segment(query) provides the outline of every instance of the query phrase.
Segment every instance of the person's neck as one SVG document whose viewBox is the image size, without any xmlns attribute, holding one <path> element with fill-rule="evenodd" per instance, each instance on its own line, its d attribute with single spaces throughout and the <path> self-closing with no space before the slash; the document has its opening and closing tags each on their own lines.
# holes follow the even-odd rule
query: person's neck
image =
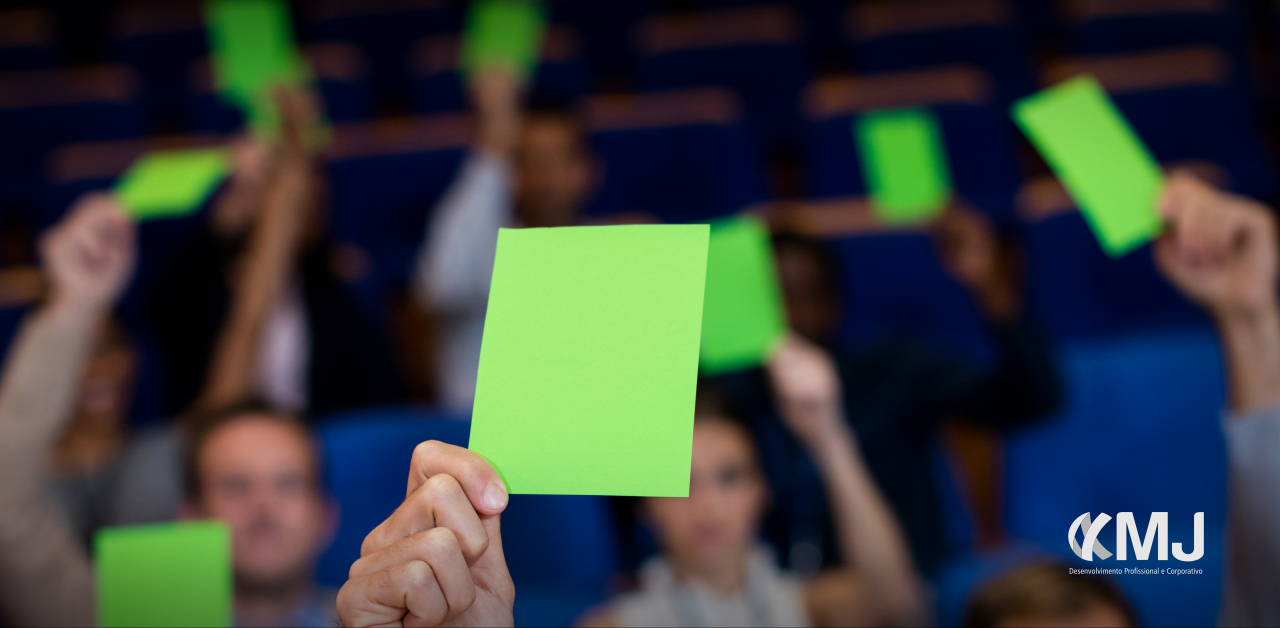
<svg viewBox="0 0 1280 628">
<path fill-rule="evenodd" d="M 122 429 L 116 428 L 93 429 L 80 425 L 66 433 L 56 444 L 54 455 L 55 468 L 64 473 L 92 473 L 99 470 L 115 457 L 123 439 Z"/>
<path fill-rule="evenodd" d="M 300 579 L 293 583 L 272 587 L 248 586 L 237 585 L 235 596 L 235 613 L 238 623 L 257 626 L 283 626 L 313 590 L 313 585 L 309 580 Z"/>
<path fill-rule="evenodd" d="M 729 596 L 739 593 L 745 588 L 747 576 L 747 554 L 743 553 L 733 558 L 714 565 L 683 565 L 675 561 L 671 563 L 676 576 L 681 581 L 687 583 L 698 582 L 718 593 L 725 596 Z"/>
</svg>

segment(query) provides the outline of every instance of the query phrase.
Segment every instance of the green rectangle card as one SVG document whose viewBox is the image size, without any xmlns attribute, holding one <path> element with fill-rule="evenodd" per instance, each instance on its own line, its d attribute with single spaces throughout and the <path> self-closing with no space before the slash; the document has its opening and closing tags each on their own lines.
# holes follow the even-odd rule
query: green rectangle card
<svg viewBox="0 0 1280 628">
<path fill-rule="evenodd" d="M 1107 255 L 1118 257 L 1151 240 L 1162 229 L 1155 205 L 1164 181 L 1159 165 L 1094 78 L 1080 76 L 1018 101 L 1013 105 L 1013 116 L 1078 205 Z"/>
<path fill-rule="evenodd" d="M 656 496 L 688 496 L 693 419 L 708 244 L 708 225 L 628 225 L 537 229 L 503 229 L 499 233 L 483 337 L 469 446 L 495 466 L 512 493 Z"/>
<path fill-rule="evenodd" d="M 763 363 L 786 331 L 786 319 L 768 232 L 756 218 L 741 217 L 711 223 L 707 261 L 706 288 L 703 309 L 700 362 L 703 373 L 712 374 L 757 366 Z"/>
<path fill-rule="evenodd" d="M 227 176 L 230 166 L 230 156 L 225 148 L 208 148 L 149 152 L 136 160 L 117 182 L 114 191 L 125 212 L 138 221 L 187 215 L 198 210 L 221 181 Z"/>
<path fill-rule="evenodd" d="M 297 84 L 303 82 L 307 74 L 306 65 L 295 46 L 287 3 L 283 0 L 207 0 L 205 7 L 205 16 L 216 84 L 223 97 L 243 110 L 250 126 L 257 132 L 272 132 L 279 124 L 278 113 L 269 89 L 276 84 Z"/>
<path fill-rule="evenodd" d="M 467 20 L 461 60 L 462 69 L 472 78 L 479 70 L 490 65 L 502 65 L 514 72 L 521 81 L 528 81 L 537 65 L 541 50 L 546 20 L 545 9 L 541 3 L 531 0 L 477 0 L 472 2 Z"/>
<path fill-rule="evenodd" d="M 951 195 L 951 181 L 944 143 L 937 120 L 930 111 L 923 109 L 902 109 L 871 112 L 856 118 L 854 131 L 863 165 L 864 177 L 873 209 L 880 220 L 886 224 L 897 225 L 927 222 L 945 208 Z"/>
<path fill-rule="evenodd" d="M 232 581 L 229 532 L 223 522 L 202 521 L 102 528 L 95 539 L 98 622 L 100 626 L 230 626 L 232 622 Z"/>
</svg>

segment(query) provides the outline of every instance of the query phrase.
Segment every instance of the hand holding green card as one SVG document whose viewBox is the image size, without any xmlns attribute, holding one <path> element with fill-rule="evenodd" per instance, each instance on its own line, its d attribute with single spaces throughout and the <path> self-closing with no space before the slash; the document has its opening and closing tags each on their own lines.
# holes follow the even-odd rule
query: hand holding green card
<svg viewBox="0 0 1280 628">
<path fill-rule="evenodd" d="M 250 127 L 259 133 L 271 133 L 279 126 L 279 113 L 272 98 L 271 87 L 278 84 L 296 85 L 303 82 L 307 74 L 306 66 L 295 46 L 290 22 L 288 6 L 283 0 L 209 0 L 204 7 L 214 72 L 218 89 L 224 98 L 244 111 Z"/>
<path fill-rule="evenodd" d="M 98 619 L 99 626 L 231 626 L 232 584 L 229 533 L 224 523 L 213 521 L 104 528 L 95 537 L 95 561 Z"/>
<path fill-rule="evenodd" d="M 150 152 L 138 159 L 116 183 L 114 191 L 125 212 L 137 221 L 186 215 L 196 211 L 226 176 L 230 167 L 230 157 L 225 147 Z"/>
<path fill-rule="evenodd" d="M 511 493 L 686 496 L 689 486 L 695 392 L 708 242 L 708 225 L 632 225 L 622 226 L 500 230 L 484 329 L 469 447 L 488 460 L 501 475 Z"/>
<path fill-rule="evenodd" d="M 706 287 L 703 309 L 700 363 L 704 373 L 712 374 L 756 366 L 763 363 L 786 331 L 786 321 L 768 233 L 764 226 L 755 218 L 743 217 L 711 223 L 707 260 Z"/>
<path fill-rule="evenodd" d="M 528 81 L 537 65 L 540 54 L 546 19 L 545 10 L 541 3 L 533 0 L 475 0 L 471 5 L 466 25 L 466 32 L 461 55 L 461 67 L 473 79 L 485 67 L 499 65 L 511 70 L 523 83 Z"/>
<path fill-rule="evenodd" d="M 926 222 L 944 210 L 951 196 L 951 182 L 945 149 L 938 123 L 932 113 L 924 109 L 902 109 L 868 113 L 856 119 L 854 132 L 858 145 L 872 208 L 883 223 L 894 225 Z"/>
<path fill-rule="evenodd" d="M 1162 228 L 1155 206 L 1163 183 L 1160 167 L 1094 78 L 1082 75 L 1014 103 L 1013 116 L 1077 203 L 1107 255 L 1118 257 L 1153 239 Z"/>
</svg>

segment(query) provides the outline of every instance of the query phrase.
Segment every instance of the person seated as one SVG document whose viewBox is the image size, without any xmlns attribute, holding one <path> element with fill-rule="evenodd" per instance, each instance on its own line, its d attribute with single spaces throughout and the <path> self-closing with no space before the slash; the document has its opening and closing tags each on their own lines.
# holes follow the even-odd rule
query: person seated
<svg viewBox="0 0 1280 628">
<path fill-rule="evenodd" d="M 1229 471 L 1228 510 L 1223 591 L 1219 614 L 1220 626 L 1280 626 L 1280 597 L 1275 596 L 1275 583 L 1280 580 L 1280 457 L 1280 307 L 1277 303 L 1277 282 L 1280 277 L 1280 255 L 1277 244 L 1277 220 L 1271 209 L 1251 199 L 1220 191 L 1186 173 L 1174 173 L 1166 183 L 1157 207 L 1168 227 L 1152 246 L 1155 265 L 1174 287 L 1209 313 L 1218 331 L 1226 369 L 1228 401 L 1221 423 L 1227 447 Z"/>
<path fill-rule="evenodd" d="M 48 300 L 22 327 L 0 381 L 0 511 L 0 604 L 8 625 L 91 625 L 94 620 L 93 576 L 89 556 L 76 531 L 45 488 L 54 468 L 50 454 L 82 394 L 80 378 L 110 309 L 128 281 L 135 259 L 134 227 L 110 196 L 95 194 L 83 198 L 45 238 L 41 249 L 52 292 Z M 287 416 L 258 405 L 236 405 L 191 420 L 187 494 L 184 516 L 221 518 L 231 528 L 236 615 L 242 625 L 331 625 L 333 598 L 316 589 L 311 574 L 320 552 L 326 547 L 334 529 L 334 510 L 320 488 L 319 454 L 307 428 Z M 153 473 L 177 473 L 160 465 Z"/>
<path fill-rule="evenodd" d="M 699 625 L 894 625 L 920 623 L 926 618 L 921 586 L 900 529 L 864 467 L 854 434 L 842 416 L 839 385 L 832 362 L 820 349 L 794 337 L 774 357 L 769 367 L 787 424 L 819 463 L 836 515 L 846 565 L 805 581 L 781 571 L 756 538 L 769 496 L 750 433 L 703 395 L 693 430 L 690 492 L 687 498 L 646 498 L 645 510 L 658 534 L 663 553 L 643 567 L 641 589 L 611 602 L 582 619 L 588 625 L 688 626 Z M 506 505 L 505 489 L 489 464 L 468 451 L 429 441 L 414 451 L 407 501 L 365 539 L 361 554 L 339 596 L 339 612 L 347 627 L 402 622 L 406 625 L 437 625 L 454 621 L 467 626 L 483 618 L 487 625 L 509 624 L 512 587 L 502 557 L 497 515 Z"/>
<path fill-rule="evenodd" d="M 1025 628 L 1044 627 L 1079 628 L 1131 628 L 1139 625 L 1135 611 L 1115 585 L 1103 577 L 1089 574 L 1070 574 L 1065 563 L 1042 563 L 1020 567 L 982 584 L 967 602 L 964 625 L 969 628 Z"/>
<path fill-rule="evenodd" d="M 919 569 L 928 577 L 958 549 L 949 541 L 941 489 L 937 483 L 933 460 L 943 422 L 957 420 L 991 430 L 1023 425 L 1050 414 L 1060 403 L 1059 380 L 1049 340 L 1022 308 L 1016 256 L 1009 243 L 1002 243 L 988 217 L 954 204 L 930 227 L 942 267 L 968 291 L 983 316 L 996 355 L 990 368 L 908 336 L 883 337 L 852 347 L 837 347 L 838 328 L 843 312 L 857 307 L 857 299 L 841 298 L 839 268 L 833 252 L 822 240 L 783 231 L 774 237 L 775 262 L 789 325 L 800 335 L 835 354 L 847 418 L 856 433 L 867 467 L 902 523 Z M 835 556 L 825 506 L 795 505 L 822 499 L 812 476 L 800 447 L 772 447 L 764 463 L 772 485 L 778 488 L 778 514 L 771 518 L 770 538 L 782 548 L 806 548 L 830 564 Z M 776 409 L 762 370 L 751 370 L 719 377 L 732 405 L 750 422 L 760 439 L 787 440 L 785 431 L 777 427 Z"/>
<path fill-rule="evenodd" d="M 469 412 L 473 401 L 483 325 L 499 227 L 557 227 L 575 224 L 591 193 L 596 171 L 583 124 L 571 108 L 551 103 L 537 104 L 521 112 L 519 87 L 510 72 L 500 67 L 483 70 L 472 91 L 478 122 L 475 145 L 433 213 L 414 273 L 414 290 L 420 305 L 440 318 L 442 344 L 437 370 L 441 379 L 438 386 L 444 407 L 460 412 Z"/>
<path fill-rule="evenodd" d="M 165 367 L 168 412 L 180 414 L 198 405 L 216 356 L 222 330 L 237 316 L 237 294 L 257 278 L 248 269 L 263 238 L 264 214 L 274 195 L 289 194 L 299 216 L 279 237 L 272 236 L 268 255 L 282 258 L 268 263 L 281 275 L 261 325 L 263 340 L 247 366 L 261 395 L 278 407 L 316 417 L 344 409 L 404 401 L 408 394 L 389 339 L 360 308 L 341 278 L 348 272 L 342 251 L 329 234 L 326 212 L 327 190 L 317 158 L 322 134 L 315 96 L 292 88 L 278 93 L 285 128 L 281 139 L 268 144 L 254 138 L 242 138 L 235 145 L 235 168 L 225 190 L 213 201 L 208 221 L 184 239 L 146 297 L 148 322 L 155 335 Z M 296 179 L 287 192 L 280 186 L 283 179 Z"/>
</svg>

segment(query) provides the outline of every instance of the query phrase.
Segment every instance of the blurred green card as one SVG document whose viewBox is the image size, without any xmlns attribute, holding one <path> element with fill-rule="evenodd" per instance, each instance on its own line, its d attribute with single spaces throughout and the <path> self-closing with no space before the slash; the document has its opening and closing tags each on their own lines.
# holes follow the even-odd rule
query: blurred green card
<svg viewBox="0 0 1280 628">
<path fill-rule="evenodd" d="M 307 76 L 306 66 L 294 44 L 288 6 L 284 0 L 207 0 L 205 7 L 205 16 L 216 84 L 223 97 L 243 110 L 250 126 L 257 132 L 270 132 L 279 126 L 279 118 L 270 89 L 275 84 L 297 84 L 303 82 Z"/>
<path fill-rule="evenodd" d="M 481 69 L 494 65 L 504 66 L 514 72 L 521 81 L 528 81 L 537 65 L 541 49 L 546 20 L 545 9 L 541 3 L 531 0 L 475 0 L 470 7 L 461 57 L 462 69 L 473 79 Z"/>
<path fill-rule="evenodd" d="M 150 152 L 138 159 L 116 183 L 114 191 L 125 212 L 138 221 L 186 215 L 197 211 L 221 181 L 227 176 L 230 166 L 230 157 L 225 147 Z"/>
<path fill-rule="evenodd" d="M 742 217 L 711 223 L 707 260 L 706 285 L 703 309 L 700 363 L 704 374 L 712 374 L 757 366 L 763 363 L 786 331 L 786 321 L 769 236 L 765 227 L 756 218 Z"/>
<path fill-rule="evenodd" d="M 944 145 L 937 120 L 930 111 L 923 109 L 903 109 L 873 112 L 857 117 L 854 129 L 863 165 L 864 175 L 873 210 L 882 222 L 895 225 L 927 222 L 945 208 L 951 195 L 951 182 Z"/>
<path fill-rule="evenodd" d="M 229 533 L 224 523 L 213 521 L 202 521 L 102 528 L 95 539 L 98 622 L 100 626 L 230 626 L 232 622 L 232 582 Z"/>
<path fill-rule="evenodd" d="M 1164 181 L 1160 167 L 1094 78 L 1080 76 L 1015 102 L 1012 115 L 1076 202 L 1107 255 L 1118 257 L 1151 240 L 1162 229 L 1155 205 Z"/>
<path fill-rule="evenodd" d="M 512 493 L 656 496 L 688 496 L 692 431 L 708 240 L 708 225 L 628 225 L 539 229 L 502 229 L 499 233 L 480 359 L 469 446 L 496 467 Z"/>
</svg>

